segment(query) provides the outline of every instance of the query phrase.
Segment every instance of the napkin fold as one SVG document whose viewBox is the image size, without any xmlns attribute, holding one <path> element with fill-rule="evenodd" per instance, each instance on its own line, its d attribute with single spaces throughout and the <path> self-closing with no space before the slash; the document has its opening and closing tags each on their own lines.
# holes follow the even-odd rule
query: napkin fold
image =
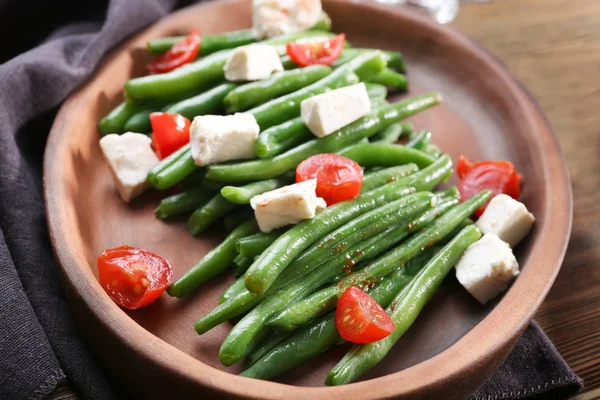
<svg viewBox="0 0 600 400">
<path fill-rule="evenodd" d="M 60 284 L 60 274 L 49 243 L 42 192 L 42 159 L 47 136 L 58 105 L 94 71 L 103 56 L 116 45 L 177 7 L 187 5 L 190 1 L 162 0 L 119 0 L 88 2 L 73 0 L 0 0 L 0 26 L 6 27 L 5 46 L 0 67 L 0 322 L 0 399 L 44 399 L 60 383 L 66 380 L 82 399 L 117 399 L 118 395 L 83 343 L 70 315 Z M 541 329 L 533 322 L 512 353 L 495 375 L 469 398 L 473 400 L 555 398 L 565 398 L 581 389 L 581 381 L 569 368 Z"/>
</svg>

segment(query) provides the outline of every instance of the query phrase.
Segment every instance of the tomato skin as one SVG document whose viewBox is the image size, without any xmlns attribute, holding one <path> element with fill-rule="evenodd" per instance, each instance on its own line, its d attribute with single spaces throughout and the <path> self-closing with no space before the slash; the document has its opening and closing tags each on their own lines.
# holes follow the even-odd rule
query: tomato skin
<svg viewBox="0 0 600 400">
<path fill-rule="evenodd" d="M 286 46 L 286 52 L 293 62 L 300 67 L 304 67 L 317 64 L 326 65 L 331 65 L 334 61 L 338 59 L 343 49 L 345 40 L 345 34 L 342 33 L 331 39 L 319 42 L 307 43 L 288 43 Z"/>
<path fill-rule="evenodd" d="M 152 145 L 159 159 L 165 158 L 189 142 L 190 138 L 189 130 L 191 123 L 189 119 L 179 114 L 173 113 L 154 112 L 150 114 L 150 119 L 153 132 L 152 137 Z"/>
<path fill-rule="evenodd" d="M 518 200 L 520 196 L 520 182 L 523 176 L 517 172 L 513 164 L 507 161 L 488 161 L 472 162 L 462 155 L 459 159 L 457 167 L 457 173 L 460 179 L 458 187 L 460 192 L 462 201 L 467 200 L 482 190 L 487 189 L 492 190 L 492 195 L 488 201 L 475 212 L 475 216 L 479 217 L 485 210 L 489 202 L 495 196 L 502 193 L 506 194 L 515 199 Z"/>
<path fill-rule="evenodd" d="M 474 166 L 474 162 L 471 161 L 466 157 L 462 155 L 458 158 L 457 167 L 456 171 L 459 178 L 459 179 L 463 179 L 467 172 Z"/>
<path fill-rule="evenodd" d="M 196 59 L 197 56 L 200 49 L 200 36 L 198 30 L 192 30 L 188 36 L 176 43 L 165 53 L 156 57 L 153 61 L 147 64 L 147 69 L 153 73 L 164 73 L 175 69 Z"/>
<path fill-rule="evenodd" d="M 341 336 L 346 340 L 353 343 L 362 344 L 371 343 L 382 339 L 388 336 L 394 331 L 395 327 L 394 323 L 384 309 L 371 297 L 368 294 L 356 287 L 349 287 L 342 295 L 338 301 L 336 312 L 336 327 Z"/>
<path fill-rule="evenodd" d="M 98 256 L 98 267 L 100 284 L 110 297 L 120 306 L 129 309 L 137 309 L 145 306 L 155 301 L 165 290 L 172 280 L 173 269 L 169 262 L 158 254 L 145 250 L 128 246 L 123 246 L 115 248 L 108 249 Z"/>
<path fill-rule="evenodd" d="M 335 154 L 326 153 L 312 156 L 308 158 L 298 165 L 296 172 L 296 181 L 297 183 L 311 179 L 317 179 L 316 194 L 324 199 L 328 206 L 346 200 L 356 197 L 360 192 L 363 179 L 363 171 L 359 164 L 349 158 Z"/>
</svg>

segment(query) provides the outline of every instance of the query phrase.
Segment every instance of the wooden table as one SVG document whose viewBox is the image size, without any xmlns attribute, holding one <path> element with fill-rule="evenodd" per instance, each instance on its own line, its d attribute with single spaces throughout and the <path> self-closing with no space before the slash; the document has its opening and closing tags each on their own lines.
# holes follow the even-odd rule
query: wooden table
<svg viewBox="0 0 600 400">
<path fill-rule="evenodd" d="M 535 318 L 549 336 L 568 363 L 585 382 L 585 399 L 600 398 L 600 211 L 597 205 L 600 199 L 596 186 L 600 180 L 600 2 L 595 0 L 495 0 L 487 3 L 470 3 L 463 6 L 454 25 L 498 56 L 515 76 L 528 88 L 546 113 L 554 127 L 568 164 L 573 185 L 574 201 L 574 219 L 571 239 L 565 260 L 557 280 Z"/>
<path fill-rule="evenodd" d="M 571 242 L 560 275 L 536 318 L 569 364 L 585 382 L 584 393 L 576 399 L 585 400 L 600 398 L 600 232 L 600 193 L 596 187 L 600 181 L 600 0 L 493 0 L 489 2 L 474 2 L 461 5 L 459 16 L 453 25 L 479 42 L 499 57 L 519 80 L 528 88 L 547 114 L 554 127 L 566 157 L 573 183 L 575 209 Z M 49 398 L 55 400 L 70 400 L 78 398 L 66 384 L 59 387 Z"/>
</svg>

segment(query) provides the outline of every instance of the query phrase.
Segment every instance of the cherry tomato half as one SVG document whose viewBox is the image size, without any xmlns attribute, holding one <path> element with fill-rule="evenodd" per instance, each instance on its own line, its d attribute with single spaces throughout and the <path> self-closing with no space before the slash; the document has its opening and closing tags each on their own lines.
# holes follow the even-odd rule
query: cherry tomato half
<svg viewBox="0 0 600 400">
<path fill-rule="evenodd" d="M 356 197 L 360 192 L 363 179 L 363 171 L 359 164 L 349 158 L 335 154 L 318 154 L 308 158 L 298 165 L 296 172 L 296 183 L 317 178 L 316 194 L 324 199 L 328 206 L 336 203 Z"/>
<path fill-rule="evenodd" d="M 286 46 L 286 51 L 288 55 L 295 64 L 301 67 L 317 64 L 327 65 L 331 65 L 335 60 L 339 58 L 344 46 L 345 34 L 342 33 L 331 39 L 323 41 L 306 43 L 288 43 Z"/>
<path fill-rule="evenodd" d="M 152 137 L 152 145 L 159 158 L 162 159 L 168 156 L 189 142 L 190 138 L 189 129 L 191 124 L 189 119 L 179 114 L 158 112 L 154 112 L 150 114 L 150 119 L 153 132 Z"/>
<path fill-rule="evenodd" d="M 395 327 L 394 323 L 384 309 L 371 297 L 363 291 L 355 287 L 349 287 L 342 295 L 338 301 L 336 313 L 336 326 L 338 331 L 343 338 L 353 343 L 363 344 L 370 343 L 383 339 L 389 335 L 394 331 Z"/>
<path fill-rule="evenodd" d="M 168 51 L 154 59 L 151 63 L 147 64 L 147 69 L 153 73 L 164 73 L 175 69 L 196 59 L 200 48 L 200 36 L 198 30 L 192 30 L 190 34 L 183 39 L 173 45 Z"/>
<path fill-rule="evenodd" d="M 119 305 L 128 309 L 137 309 L 145 306 L 156 300 L 165 290 L 172 280 L 173 269 L 169 262 L 158 254 L 145 250 L 128 246 L 123 246 L 105 250 L 98 258 L 99 279 L 102 286 L 109 296 Z"/>
<path fill-rule="evenodd" d="M 472 162 L 462 155 L 459 159 L 457 167 L 457 173 L 460 179 L 458 187 L 461 195 L 461 200 L 464 201 L 483 190 L 488 189 L 492 191 L 492 195 L 490 199 L 499 194 L 504 193 L 517 200 L 519 199 L 520 193 L 520 183 L 522 176 L 516 170 L 513 164 L 507 161 L 488 161 Z M 489 201 L 478 209 L 475 214 L 478 218 L 485 210 Z"/>
</svg>

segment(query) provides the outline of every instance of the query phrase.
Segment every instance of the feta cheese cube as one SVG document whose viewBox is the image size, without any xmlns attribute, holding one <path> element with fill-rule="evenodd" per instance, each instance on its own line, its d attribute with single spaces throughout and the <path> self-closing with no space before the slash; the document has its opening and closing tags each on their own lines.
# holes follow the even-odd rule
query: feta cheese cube
<svg viewBox="0 0 600 400">
<path fill-rule="evenodd" d="M 160 162 L 151 147 L 152 140 L 147 135 L 136 133 L 128 132 L 121 135 L 111 134 L 104 136 L 100 141 L 100 146 L 104 156 L 108 163 L 116 186 L 121 197 L 125 202 L 129 202 L 136 196 L 142 193 L 150 185 L 147 181 L 147 175 L 150 169 Z"/>
<path fill-rule="evenodd" d="M 202 166 L 225 161 L 253 158 L 255 154 L 255 145 L 260 129 L 254 116 L 250 114 L 236 113 L 237 114 L 224 116 L 208 115 L 195 117 L 190 127 L 190 137 L 191 153 L 196 165 Z"/>
<path fill-rule="evenodd" d="M 470 246 L 465 252 L 455 267 L 457 280 L 481 303 L 484 304 L 506 289 L 511 281 L 519 274 L 519 267 L 516 259 L 509 245 L 492 232 L 484 235 L 481 239 Z"/>
<path fill-rule="evenodd" d="M 256 36 L 260 38 L 279 36 L 285 34 L 299 32 L 313 27 L 318 21 L 322 12 L 321 0 L 253 0 L 252 6 L 252 11 L 253 29 Z"/>
<path fill-rule="evenodd" d="M 316 214 L 316 212 L 326 208 L 326 202 L 321 198 L 316 196 L 316 178 L 287 186 L 255 196 L 251 199 L 250 204 L 255 211 L 255 215 L 261 232 L 269 232 L 275 229 L 291 224 L 295 224 L 303 220 L 313 218 Z"/>
<path fill-rule="evenodd" d="M 251 81 L 262 80 L 270 77 L 272 73 L 284 70 L 277 49 L 273 46 L 262 44 L 251 44 L 253 45 L 242 46 L 233 50 L 224 67 L 225 78 L 230 81 Z"/>
<path fill-rule="evenodd" d="M 496 196 L 491 200 L 486 209 L 479 219 L 476 224 L 482 233 L 495 233 L 502 240 L 506 242 L 512 247 L 518 244 L 529 232 L 535 220 L 534 216 L 529 212 L 524 204 L 504 194 L 501 194 Z"/>
<path fill-rule="evenodd" d="M 328 135 L 368 114 L 371 110 L 371 106 L 366 87 L 364 83 L 361 83 L 341 88 L 308 98 L 301 103 L 301 116 L 302 120 L 316 137 L 323 137 Z"/>
</svg>

